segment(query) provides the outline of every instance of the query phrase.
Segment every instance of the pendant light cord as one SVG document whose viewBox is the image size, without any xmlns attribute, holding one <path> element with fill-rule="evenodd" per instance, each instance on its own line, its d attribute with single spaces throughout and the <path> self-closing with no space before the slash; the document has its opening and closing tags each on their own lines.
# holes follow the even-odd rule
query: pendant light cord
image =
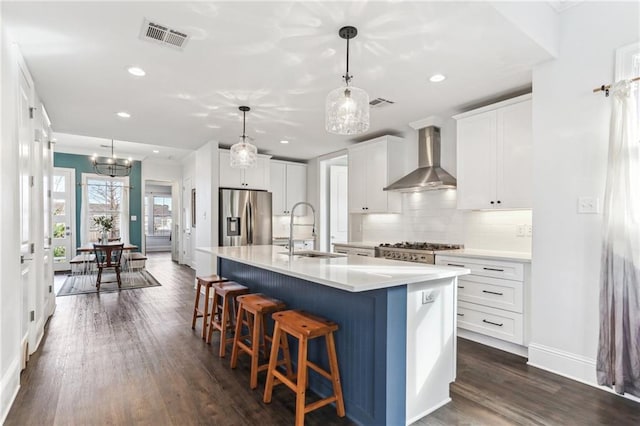
<svg viewBox="0 0 640 426">
<path fill-rule="evenodd" d="M 348 85 L 351 79 L 351 77 L 349 74 L 349 38 L 346 39 L 347 44 L 346 55 L 346 75 L 344 76 L 346 84 Z"/>
<path fill-rule="evenodd" d="M 246 128 L 246 111 L 243 111 L 243 136 L 242 134 L 243 143 L 245 142 L 246 138 L 245 130 Z"/>
</svg>

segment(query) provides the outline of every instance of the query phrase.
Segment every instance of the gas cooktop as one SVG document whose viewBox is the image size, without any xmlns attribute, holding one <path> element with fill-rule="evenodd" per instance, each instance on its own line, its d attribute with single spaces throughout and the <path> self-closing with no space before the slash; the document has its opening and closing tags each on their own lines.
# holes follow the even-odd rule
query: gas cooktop
<svg viewBox="0 0 640 426">
<path fill-rule="evenodd" d="M 379 245 L 379 247 L 386 248 L 394 248 L 414 250 L 429 250 L 433 251 L 438 250 L 448 250 L 459 249 L 463 247 L 462 245 L 450 244 L 433 243 L 425 242 L 401 242 L 399 243 L 383 243 Z"/>
<path fill-rule="evenodd" d="M 420 263 L 435 264 L 435 252 L 441 250 L 453 250 L 463 248 L 463 245 L 453 244 L 447 244 L 423 242 L 403 242 L 399 243 L 386 243 L 380 244 L 376 251 L 376 256 L 394 260 L 400 260 Z"/>
</svg>

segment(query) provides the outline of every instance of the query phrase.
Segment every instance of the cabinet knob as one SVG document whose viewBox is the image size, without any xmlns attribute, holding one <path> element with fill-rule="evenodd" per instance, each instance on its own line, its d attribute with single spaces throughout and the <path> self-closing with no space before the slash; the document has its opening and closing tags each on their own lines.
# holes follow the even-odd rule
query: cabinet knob
<svg viewBox="0 0 640 426">
<path fill-rule="evenodd" d="M 490 204 L 494 204 L 494 201 L 491 201 Z"/>
<path fill-rule="evenodd" d="M 498 199 L 497 204 L 501 204 L 501 201 L 499 200 Z"/>
</svg>

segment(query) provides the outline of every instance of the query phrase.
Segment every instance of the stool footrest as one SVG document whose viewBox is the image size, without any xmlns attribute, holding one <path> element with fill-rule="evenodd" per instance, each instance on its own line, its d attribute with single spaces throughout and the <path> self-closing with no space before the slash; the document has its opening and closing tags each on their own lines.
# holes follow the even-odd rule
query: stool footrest
<svg viewBox="0 0 640 426">
<path fill-rule="evenodd" d="M 329 380 L 333 380 L 331 374 L 316 364 L 312 362 L 307 360 L 307 366 L 315 371 Z"/>
<path fill-rule="evenodd" d="M 274 370 L 273 375 L 273 376 L 278 380 L 274 382 L 274 386 L 279 384 L 283 384 L 285 385 L 295 392 L 297 386 L 295 382 L 288 378 L 278 370 Z M 277 382 L 279 381 L 280 383 Z"/>
<path fill-rule="evenodd" d="M 307 413 L 324 406 L 336 401 L 338 400 L 335 396 L 331 396 L 326 398 L 325 398 L 315 402 L 309 404 L 305 406 L 304 412 Z"/>
</svg>

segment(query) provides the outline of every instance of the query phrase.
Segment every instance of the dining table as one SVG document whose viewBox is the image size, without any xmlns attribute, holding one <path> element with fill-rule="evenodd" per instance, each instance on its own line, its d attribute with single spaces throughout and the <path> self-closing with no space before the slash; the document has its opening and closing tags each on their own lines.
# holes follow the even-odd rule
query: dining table
<svg viewBox="0 0 640 426">
<path fill-rule="evenodd" d="M 94 244 L 105 245 L 114 245 L 112 246 L 123 244 L 118 241 L 111 241 L 106 244 L 92 243 L 88 243 L 81 246 L 77 248 L 77 253 L 85 253 L 94 251 Z M 133 251 L 138 250 L 138 246 L 133 244 L 125 243 L 123 249 L 125 251 Z"/>
</svg>

